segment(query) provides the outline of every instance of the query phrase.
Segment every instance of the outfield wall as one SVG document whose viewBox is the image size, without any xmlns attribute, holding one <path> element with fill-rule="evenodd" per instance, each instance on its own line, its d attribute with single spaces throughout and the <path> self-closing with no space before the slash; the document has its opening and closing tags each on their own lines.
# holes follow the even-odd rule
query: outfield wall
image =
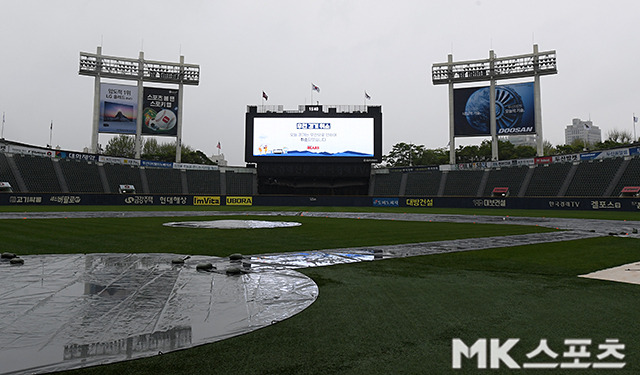
<svg viewBox="0 0 640 375">
<path fill-rule="evenodd" d="M 371 207 L 414 207 L 437 208 L 493 208 L 516 209 L 614 211 L 640 211 L 640 198 L 521 198 L 515 197 L 493 198 L 455 197 L 408 197 L 332 196 L 244 196 L 157 194 L 81 194 L 59 193 L 0 193 L 0 206 L 72 206 L 93 205 L 132 206 L 208 206 L 212 208 L 219 206 L 270 206 Z"/>
</svg>

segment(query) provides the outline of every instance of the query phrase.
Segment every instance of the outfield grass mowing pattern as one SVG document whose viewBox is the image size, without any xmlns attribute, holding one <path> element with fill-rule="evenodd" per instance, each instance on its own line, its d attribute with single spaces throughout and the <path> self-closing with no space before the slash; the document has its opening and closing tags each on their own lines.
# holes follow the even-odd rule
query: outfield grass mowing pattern
<svg viewBox="0 0 640 375">
<path fill-rule="evenodd" d="M 477 374 L 473 361 L 465 362 L 462 370 L 451 370 L 451 339 L 460 337 L 469 345 L 479 338 L 521 338 L 521 343 L 509 353 L 520 363 L 542 338 L 548 339 L 550 347 L 559 354 L 565 351 L 563 340 L 569 338 L 591 338 L 596 346 L 607 338 L 617 338 L 626 345 L 626 369 L 609 372 L 613 374 L 636 374 L 640 372 L 640 330 L 636 323 L 640 317 L 640 286 L 606 281 L 578 278 L 577 275 L 640 260 L 640 241 L 628 238 L 601 237 L 558 243 L 551 243 L 339 265 L 300 270 L 316 281 L 320 289 L 319 299 L 303 312 L 287 320 L 248 334 L 186 350 L 144 359 L 68 372 L 77 374 Z M 123 247 L 134 247 L 139 251 L 155 251 L 225 255 L 232 252 L 257 253 L 300 250 L 305 247 L 326 248 L 381 244 L 388 238 L 410 242 L 484 235 L 509 234 L 511 230 L 545 230 L 541 228 L 461 224 L 391 222 L 363 220 L 300 218 L 304 228 L 314 228 L 311 232 L 292 233 L 290 228 L 283 231 L 226 233 L 217 231 L 168 228 L 159 230 L 158 226 L 167 219 L 43 220 L 0 221 L 0 235 L 8 239 L 7 250 L 27 253 L 103 251 L 127 251 Z M 610 371 L 523 370 L 516 373 L 555 374 L 602 374 Z M 514 371 L 502 369 L 488 372 L 500 374 Z"/>
</svg>

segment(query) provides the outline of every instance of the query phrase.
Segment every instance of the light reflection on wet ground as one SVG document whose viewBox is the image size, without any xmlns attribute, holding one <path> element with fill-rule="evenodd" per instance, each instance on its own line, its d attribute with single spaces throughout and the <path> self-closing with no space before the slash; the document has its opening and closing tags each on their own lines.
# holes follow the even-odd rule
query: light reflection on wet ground
<svg viewBox="0 0 640 375">
<path fill-rule="evenodd" d="M 566 219 L 419 214 L 315 212 L 241 212 L 182 211 L 170 212 L 0 213 L 0 219 L 118 217 L 253 216 L 305 216 L 309 217 L 534 225 L 563 229 L 559 232 L 456 240 L 411 244 L 334 249 L 276 254 L 255 255 L 236 262 L 213 257 L 193 256 L 181 264 L 172 264 L 180 256 L 169 254 L 131 254 L 47 255 L 27 256 L 23 266 L 10 265 L 6 260 L 0 264 L 0 374 L 46 372 L 118 361 L 147 356 L 216 341 L 263 327 L 298 313 L 315 301 L 319 292 L 314 282 L 293 269 L 365 261 L 393 257 L 401 257 L 571 240 L 609 235 L 639 238 L 640 222 Z M 211 272 L 198 272 L 195 267 L 207 262 L 213 265 Z M 241 273 L 228 276 L 230 268 Z"/>
<path fill-rule="evenodd" d="M 4 260 L 0 265 L 0 374 L 46 372 L 142 357 L 216 341 L 263 327 L 287 318 L 303 310 L 317 298 L 318 288 L 310 278 L 290 269 L 257 268 L 238 275 L 227 276 L 225 270 L 233 265 L 227 260 L 199 256 L 190 258 L 182 265 L 171 264 L 179 256 L 168 254 L 90 254 L 86 255 L 46 255 L 26 256 L 24 266 L 13 266 Z M 196 272 L 197 263 L 212 262 L 216 268 L 213 272 Z"/>
</svg>

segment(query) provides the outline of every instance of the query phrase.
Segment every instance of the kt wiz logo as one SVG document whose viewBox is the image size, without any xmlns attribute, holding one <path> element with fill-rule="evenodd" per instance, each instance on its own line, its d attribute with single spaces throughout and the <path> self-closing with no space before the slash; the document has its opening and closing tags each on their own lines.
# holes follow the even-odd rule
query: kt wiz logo
<svg viewBox="0 0 640 375">
<path fill-rule="evenodd" d="M 498 369 L 502 366 L 511 369 L 586 369 L 590 368 L 597 369 L 621 369 L 627 364 L 621 361 L 626 357 L 623 353 L 625 345 L 615 338 L 607 339 L 602 343 L 593 343 L 593 339 L 564 339 L 564 344 L 560 350 L 553 350 L 546 339 L 540 339 L 537 347 L 526 353 L 525 358 L 514 358 L 508 353 L 520 342 L 519 338 L 510 338 L 503 342 L 496 338 L 487 339 L 483 337 L 468 347 L 460 338 L 453 338 L 452 343 L 452 369 L 458 369 L 475 367 L 479 369 Z"/>
</svg>

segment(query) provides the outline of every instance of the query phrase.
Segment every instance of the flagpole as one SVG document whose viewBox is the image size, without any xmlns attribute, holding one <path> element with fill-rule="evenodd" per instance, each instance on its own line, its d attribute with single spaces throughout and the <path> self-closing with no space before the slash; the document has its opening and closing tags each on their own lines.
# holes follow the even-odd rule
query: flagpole
<svg viewBox="0 0 640 375">
<path fill-rule="evenodd" d="M 50 131 L 50 137 L 49 148 L 51 149 L 53 148 L 52 143 L 52 133 L 53 123 L 51 120 Z"/>
<path fill-rule="evenodd" d="M 4 139 L 3 132 L 4 134 L 5 118 L 5 112 L 3 112 L 2 121 L 2 128 L 0 134 L 0 139 Z"/>
<path fill-rule="evenodd" d="M 633 121 L 634 137 L 633 142 L 634 144 L 637 140 L 636 135 L 636 125 L 637 119 L 635 115 L 635 113 L 633 113 Z"/>
</svg>

